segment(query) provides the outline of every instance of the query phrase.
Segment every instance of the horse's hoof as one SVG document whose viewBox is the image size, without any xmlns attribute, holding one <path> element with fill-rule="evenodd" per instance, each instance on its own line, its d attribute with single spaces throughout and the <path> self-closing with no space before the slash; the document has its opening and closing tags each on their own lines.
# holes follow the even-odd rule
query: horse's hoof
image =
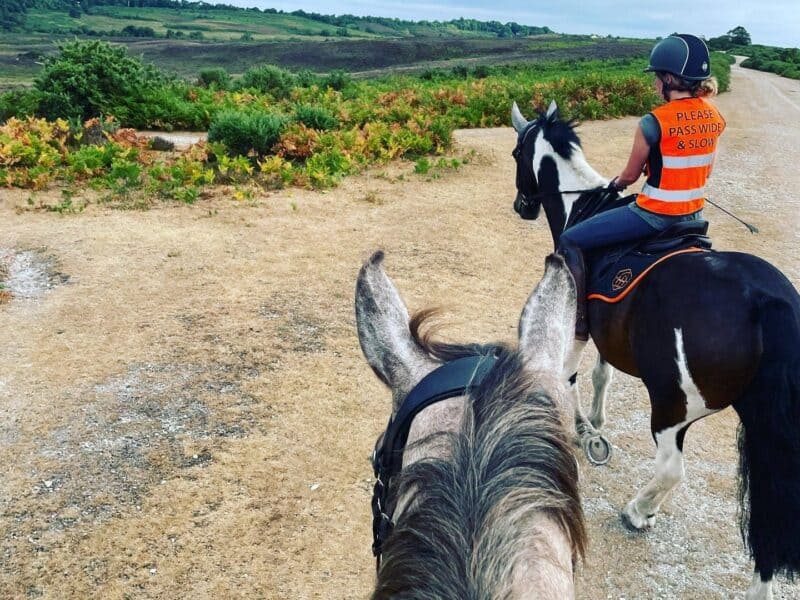
<svg viewBox="0 0 800 600">
<path fill-rule="evenodd" d="M 655 524 L 656 516 L 655 514 L 644 516 L 640 515 L 631 501 L 620 514 L 620 517 L 624 525 L 629 531 L 636 532 L 642 532 L 653 528 Z"/>
<path fill-rule="evenodd" d="M 628 531 L 635 532 L 641 532 L 644 530 L 637 527 L 631 520 L 630 516 L 623 510 L 620 514 L 620 518 L 623 524 Z"/>
<path fill-rule="evenodd" d="M 601 434 L 598 433 L 593 435 L 589 435 L 582 438 L 581 445 L 590 463 L 597 466 L 606 464 L 610 460 L 613 449 L 611 443 Z"/>
</svg>

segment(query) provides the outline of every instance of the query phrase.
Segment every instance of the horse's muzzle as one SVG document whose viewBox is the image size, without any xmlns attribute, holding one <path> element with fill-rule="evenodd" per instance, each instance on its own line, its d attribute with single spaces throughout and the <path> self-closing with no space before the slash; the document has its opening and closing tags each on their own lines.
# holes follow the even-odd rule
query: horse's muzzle
<svg viewBox="0 0 800 600">
<path fill-rule="evenodd" d="M 515 211 L 519 214 L 522 219 L 531 220 L 535 220 L 538 216 L 541 205 L 541 203 L 528 201 L 522 193 L 518 192 L 513 205 Z"/>
</svg>

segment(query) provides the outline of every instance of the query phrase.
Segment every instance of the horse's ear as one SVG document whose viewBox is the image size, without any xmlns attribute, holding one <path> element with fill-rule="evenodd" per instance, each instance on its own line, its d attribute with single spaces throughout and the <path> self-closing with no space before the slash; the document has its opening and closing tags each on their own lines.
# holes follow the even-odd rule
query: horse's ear
<svg viewBox="0 0 800 600">
<path fill-rule="evenodd" d="M 518 107 L 517 103 L 513 101 L 511 112 L 511 116 L 512 124 L 515 129 L 518 133 L 524 130 L 528 123 L 528 122 L 522 114 Z"/>
<path fill-rule="evenodd" d="M 536 370 L 550 371 L 562 376 L 567 355 L 573 345 L 576 310 L 576 290 L 574 280 L 562 257 L 556 254 L 551 254 L 546 258 L 544 275 L 530 296 L 522 313 L 519 326 L 519 344 L 527 365 Z"/>
<path fill-rule="evenodd" d="M 555 100 L 552 100 L 545 115 L 548 119 L 554 116 L 558 117 L 558 108 L 556 103 Z"/>
<path fill-rule="evenodd" d="M 384 256 L 383 251 L 377 251 L 361 268 L 357 281 L 355 299 L 356 322 L 360 345 L 367 361 L 381 380 L 392 389 L 395 401 L 405 396 L 436 364 L 410 335 L 408 311 L 395 286 L 383 270 L 382 263 Z"/>
</svg>

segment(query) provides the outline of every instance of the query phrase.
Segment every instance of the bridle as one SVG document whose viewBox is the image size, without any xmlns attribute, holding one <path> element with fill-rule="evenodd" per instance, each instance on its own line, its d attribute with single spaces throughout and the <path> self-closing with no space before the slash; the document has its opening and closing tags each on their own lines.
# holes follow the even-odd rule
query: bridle
<svg viewBox="0 0 800 600">
<path fill-rule="evenodd" d="M 528 136 L 538 125 L 538 119 L 527 124 L 525 128 L 518 134 L 517 144 L 511 153 L 517 164 L 516 183 L 518 195 L 518 201 L 522 204 L 521 208 L 530 210 L 538 214 L 538 206 L 543 198 L 575 193 L 580 194 L 591 192 L 596 192 L 602 189 L 602 186 L 584 189 L 572 190 L 558 190 L 546 192 L 541 192 L 532 166 L 532 157 L 527 161 L 524 151 Z M 534 189 L 533 193 L 529 192 L 530 187 Z M 617 189 L 612 187 L 609 183 L 609 189 Z"/>
<path fill-rule="evenodd" d="M 394 495 L 396 491 L 395 480 L 402 470 L 403 455 L 412 421 L 422 410 L 435 403 L 446 399 L 469 394 L 480 386 L 497 361 L 497 355 L 478 355 L 456 359 L 442 365 L 423 378 L 409 393 L 388 423 L 385 433 L 379 437 L 372 455 L 372 463 L 376 480 L 373 491 L 372 503 L 373 523 L 373 554 L 376 558 L 376 568 L 380 569 L 382 548 L 394 526 L 393 515 L 397 499 Z"/>
</svg>

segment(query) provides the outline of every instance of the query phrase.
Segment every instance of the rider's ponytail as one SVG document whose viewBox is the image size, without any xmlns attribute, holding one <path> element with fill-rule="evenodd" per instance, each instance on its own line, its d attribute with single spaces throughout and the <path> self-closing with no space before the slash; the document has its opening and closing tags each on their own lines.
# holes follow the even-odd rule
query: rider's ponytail
<svg viewBox="0 0 800 600">
<path fill-rule="evenodd" d="M 718 83 L 715 77 L 711 77 L 701 81 L 695 82 L 691 90 L 692 96 L 697 97 L 708 97 L 715 96 L 718 92 Z"/>
</svg>

